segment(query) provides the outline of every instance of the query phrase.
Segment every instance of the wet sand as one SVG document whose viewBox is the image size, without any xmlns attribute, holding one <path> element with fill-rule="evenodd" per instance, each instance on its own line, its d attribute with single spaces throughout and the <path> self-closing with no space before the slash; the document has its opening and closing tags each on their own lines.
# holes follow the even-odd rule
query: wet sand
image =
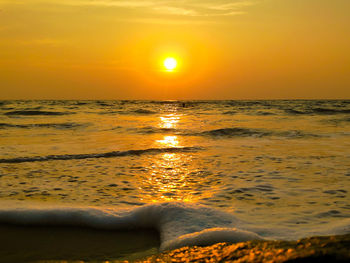
<svg viewBox="0 0 350 263">
<path fill-rule="evenodd" d="M 72 262 L 76 261 L 99 262 L 103 262 L 107 260 L 132 260 L 146 257 L 158 253 L 159 243 L 159 234 L 153 230 L 123 231 L 100 230 L 72 227 L 49 227 L 27 226 L 0 225 L 0 262 L 8 263 L 15 262 L 19 263 L 26 262 Z"/>
<path fill-rule="evenodd" d="M 280 263 L 285 262 L 293 263 L 302 262 L 308 263 L 312 262 L 316 263 L 323 262 L 350 262 L 350 234 L 341 236 L 317 237 L 308 238 L 297 241 L 253 241 L 235 244 L 221 243 L 205 247 L 185 247 L 150 257 L 141 262 L 234 262 L 238 263 L 245 262 L 253 263 L 268 262 Z"/>
</svg>

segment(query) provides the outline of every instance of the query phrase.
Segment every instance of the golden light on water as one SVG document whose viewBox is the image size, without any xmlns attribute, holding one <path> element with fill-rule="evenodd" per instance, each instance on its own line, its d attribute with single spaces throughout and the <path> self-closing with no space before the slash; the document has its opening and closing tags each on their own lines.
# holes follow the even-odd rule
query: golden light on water
<svg viewBox="0 0 350 263">
<path fill-rule="evenodd" d="M 165 152 L 155 156 L 150 156 L 147 163 L 142 166 L 149 167 L 149 173 L 142 178 L 140 190 L 144 192 L 140 201 L 145 202 L 167 202 L 172 201 L 193 202 L 197 202 L 202 198 L 208 198 L 214 193 L 210 191 L 206 193 L 202 192 L 202 189 L 206 184 L 208 177 L 197 176 L 202 172 L 195 155 L 187 152 Z M 185 115 L 178 112 L 178 104 L 169 104 L 167 111 L 168 113 L 158 117 L 157 121 L 155 125 L 161 129 L 168 129 L 169 134 L 155 135 L 153 148 L 170 148 L 181 147 L 185 144 L 183 136 L 172 133 L 174 129 L 179 129 L 186 121 Z"/>
<path fill-rule="evenodd" d="M 176 136 L 164 136 L 162 140 L 157 140 L 157 142 L 166 147 L 177 147 L 179 144 L 178 137 Z"/>
<path fill-rule="evenodd" d="M 155 168 L 151 175 L 148 179 L 148 183 L 152 188 L 156 194 L 156 198 L 152 199 L 153 202 L 166 201 L 182 201 L 189 202 L 193 201 L 193 197 L 192 193 L 184 190 L 191 188 L 191 182 L 188 181 L 189 171 L 184 164 L 188 161 L 182 154 L 176 153 L 163 153 L 160 158 L 156 160 L 155 164 Z"/>
<path fill-rule="evenodd" d="M 160 128 L 164 128 L 169 129 L 176 128 L 176 126 L 179 122 L 181 117 L 175 114 L 168 114 L 170 115 L 162 116 L 160 117 L 160 121 L 159 126 Z"/>
<path fill-rule="evenodd" d="M 160 202 L 169 201 L 176 201 L 193 202 L 197 200 L 195 195 L 192 193 L 196 191 L 194 185 L 196 185 L 195 180 L 189 180 L 191 170 L 189 164 L 192 163 L 192 156 L 190 155 L 179 152 L 169 153 L 161 153 L 158 158 L 152 158 L 152 170 L 150 174 L 143 182 L 142 188 L 147 190 L 151 193 L 143 197 L 142 201 Z M 181 121 L 181 116 L 176 113 L 176 109 L 174 108 L 174 112 L 159 117 L 157 125 L 159 128 L 166 129 L 175 129 Z M 170 134 L 161 136 L 155 139 L 155 147 L 163 148 L 176 147 L 180 147 L 181 136 Z"/>
<path fill-rule="evenodd" d="M 161 116 L 158 125 L 160 128 L 169 129 L 175 129 L 180 120 L 180 116 L 177 115 L 173 113 L 174 114 L 169 114 L 165 116 Z M 160 140 L 156 140 L 157 144 L 161 144 L 161 146 L 168 147 L 175 147 L 179 146 L 179 141 L 178 136 L 174 135 L 166 135 Z"/>
</svg>

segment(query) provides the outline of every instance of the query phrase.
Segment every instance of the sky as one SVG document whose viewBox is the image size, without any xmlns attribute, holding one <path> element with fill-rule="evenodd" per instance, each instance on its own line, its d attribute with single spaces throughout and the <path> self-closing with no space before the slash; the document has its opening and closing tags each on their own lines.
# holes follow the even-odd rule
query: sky
<svg viewBox="0 0 350 263">
<path fill-rule="evenodd" d="M 57 0 L 0 0 L 0 99 L 290 99 L 350 99 L 350 0 L 344 0 Z M 178 65 L 174 71 L 166 71 L 162 63 L 168 57 L 176 58 Z"/>
</svg>

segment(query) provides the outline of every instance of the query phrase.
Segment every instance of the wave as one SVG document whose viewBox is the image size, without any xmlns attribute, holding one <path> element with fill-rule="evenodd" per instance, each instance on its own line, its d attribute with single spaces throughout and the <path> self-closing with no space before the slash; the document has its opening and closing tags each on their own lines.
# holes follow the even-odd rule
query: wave
<svg viewBox="0 0 350 263">
<path fill-rule="evenodd" d="M 221 137 L 225 137 L 229 138 L 236 137 L 258 137 L 256 138 L 271 136 L 291 138 L 303 138 L 316 137 L 320 137 L 320 135 L 305 133 L 301 131 L 296 130 L 284 131 L 274 131 L 261 129 L 245 128 L 233 127 L 235 128 L 228 128 L 216 129 L 202 132 L 196 135 L 207 136 L 209 136 L 214 138 Z"/>
<path fill-rule="evenodd" d="M 347 118 L 335 119 L 326 120 L 326 122 L 336 123 L 335 124 L 346 122 L 344 123 L 349 122 L 350 122 L 350 118 L 348 116 Z"/>
<path fill-rule="evenodd" d="M 272 133 L 270 131 L 258 130 L 260 129 L 240 128 L 236 127 L 234 128 L 224 128 L 205 131 L 199 134 L 199 135 L 215 137 L 248 137 L 252 136 L 255 137 L 270 136 Z"/>
<path fill-rule="evenodd" d="M 257 111 L 253 113 L 255 114 L 253 115 L 264 116 L 276 115 L 276 114 L 271 112 L 265 111 Z"/>
<path fill-rule="evenodd" d="M 233 214 L 216 209 L 194 203 L 176 202 L 155 203 L 129 209 L 122 210 L 114 207 L 54 207 L 50 207 L 40 204 L 40 208 L 33 204 L 13 202 L 1 202 L 0 215 L 0 224 L 47 227 L 82 227 L 94 229 L 125 231 L 147 229 L 157 230 L 160 237 L 160 251 L 170 250 L 186 246 L 193 246 L 198 245 L 203 246 L 223 242 L 230 242 L 234 243 L 255 240 L 273 239 L 294 240 L 309 236 L 322 235 L 342 235 L 350 233 L 350 218 L 341 218 L 335 222 L 328 224 L 320 228 L 316 226 L 298 231 L 287 228 L 266 228 L 256 227 L 254 223 L 245 222 L 240 220 Z"/>
<path fill-rule="evenodd" d="M 125 114 L 123 115 L 128 114 L 124 112 L 119 110 L 107 110 L 109 111 L 98 112 L 99 115 L 112 115 L 121 114 Z"/>
<path fill-rule="evenodd" d="M 147 126 L 149 127 L 144 127 L 135 129 L 131 129 L 129 130 L 133 130 L 137 133 L 142 134 L 147 134 L 164 133 L 169 133 L 178 134 L 181 132 L 177 129 L 173 128 L 162 128 Z"/>
<path fill-rule="evenodd" d="M 256 111 L 252 111 L 245 113 L 248 115 L 265 116 L 276 115 L 275 113 L 266 111 L 258 111 L 254 110 Z M 241 110 L 239 111 L 226 111 L 222 113 L 225 115 L 237 115 L 235 114 L 246 112 Z"/>
<path fill-rule="evenodd" d="M 310 109 L 301 110 L 291 109 L 285 109 L 285 112 L 291 115 L 327 115 L 346 114 L 350 114 L 350 109 L 341 109 L 323 108 L 314 108 Z"/>
<path fill-rule="evenodd" d="M 39 162 L 55 160 L 75 160 L 97 158 L 111 158 L 115 157 L 136 156 L 147 154 L 172 153 L 183 152 L 191 152 L 200 150 L 202 148 L 196 147 L 171 147 L 167 148 L 151 148 L 140 150 L 116 151 L 108 152 L 104 153 L 80 154 L 51 155 L 46 156 L 26 157 L 21 157 L 5 159 L 0 159 L 0 163 L 14 163 L 35 162 Z"/>
<path fill-rule="evenodd" d="M 316 134 L 306 133 L 302 131 L 296 130 L 290 130 L 288 131 L 274 132 L 274 135 L 278 137 L 292 138 L 296 139 L 307 138 L 313 138 L 328 137 L 325 135 L 320 135 Z"/>
<path fill-rule="evenodd" d="M 226 115 L 235 115 L 239 112 L 235 111 L 227 111 L 222 114 Z"/>
<path fill-rule="evenodd" d="M 105 102 L 106 101 L 95 101 L 95 105 L 96 104 L 99 106 L 105 107 L 109 107 L 114 106 L 110 104 Z"/>
<path fill-rule="evenodd" d="M 350 112 L 350 110 L 346 109 L 337 109 L 321 108 L 317 108 L 313 109 L 313 112 L 321 114 L 329 115 L 336 114 L 349 114 Z"/>
<path fill-rule="evenodd" d="M 42 116 L 40 115 L 49 116 L 55 116 L 71 114 L 73 113 L 61 112 L 46 111 L 34 110 L 19 110 L 17 111 L 12 111 L 4 113 L 4 115 L 13 116 Z"/>
<path fill-rule="evenodd" d="M 173 128 L 163 128 L 153 127 L 149 126 L 151 127 L 146 127 L 134 129 L 128 129 L 140 134 L 153 134 L 157 133 L 166 134 L 174 134 L 184 136 L 209 136 L 215 138 L 224 137 L 228 138 L 237 137 L 255 137 L 257 138 L 271 136 L 287 138 L 310 138 L 314 137 L 317 138 L 321 137 L 320 135 L 312 134 L 297 130 L 281 131 L 277 131 L 261 129 L 245 128 L 236 127 L 232 128 L 224 128 L 211 130 L 198 133 L 194 133 L 190 131 L 186 130 L 181 130 Z"/>
<path fill-rule="evenodd" d="M 76 102 L 72 105 L 80 106 L 84 105 L 88 105 L 89 103 L 88 102 L 78 101 Z"/>
<path fill-rule="evenodd" d="M 152 115 L 157 113 L 155 112 L 150 110 L 142 109 L 130 110 L 132 111 L 115 110 L 118 108 L 114 107 L 113 110 L 103 111 L 105 112 L 100 112 L 97 114 L 104 115 L 114 114 L 127 115 L 136 115 L 134 114 L 141 115 Z"/>
<path fill-rule="evenodd" d="M 150 110 L 142 109 L 138 109 L 133 111 L 130 113 L 143 114 L 147 115 L 150 114 L 156 114 L 156 112 Z"/>
<path fill-rule="evenodd" d="M 4 123 L 0 123 L 0 129 L 11 128 L 20 128 L 24 129 L 39 128 L 46 128 L 65 129 L 72 129 L 80 127 L 85 127 L 89 125 L 90 124 L 84 123 L 86 124 L 72 123 L 50 123 L 30 124 L 16 124 Z"/>
<path fill-rule="evenodd" d="M 208 245 L 220 242 L 242 242 L 252 240 L 260 240 L 264 238 L 255 233 L 239 228 L 241 223 L 234 215 L 215 209 L 200 205 L 178 202 L 167 202 L 147 205 L 127 210 L 119 210 L 112 208 L 104 208 L 82 207 L 78 208 L 68 207 L 44 208 L 4 208 L 0 209 L 0 223 L 33 226 L 65 226 L 88 227 L 98 229 L 128 230 L 137 229 L 154 229 L 158 231 L 160 236 L 160 251 L 175 249 L 183 246 L 204 245 Z"/>
</svg>

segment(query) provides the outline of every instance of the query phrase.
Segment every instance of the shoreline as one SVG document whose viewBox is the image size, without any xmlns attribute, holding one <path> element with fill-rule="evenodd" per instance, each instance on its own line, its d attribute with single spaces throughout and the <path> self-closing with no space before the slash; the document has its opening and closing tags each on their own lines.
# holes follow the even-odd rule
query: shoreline
<svg viewBox="0 0 350 263">
<path fill-rule="evenodd" d="M 151 262 L 217 262 L 221 261 L 242 262 L 287 262 L 345 262 L 350 261 L 350 234 L 333 236 L 312 237 L 294 241 L 252 241 L 237 243 L 218 243 L 208 246 L 183 247 L 178 249 L 159 253 L 159 232 L 150 229 L 117 231 L 109 230 L 101 230 L 79 227 L 65 227 L 23 226 L 0 224 L 0 256 L 1 262 L 32 262 L 51 263 L 100 262 L 118 262 L 122 261 Z"/>
<path fill-rule="evenodd" d="M 345 235 L 310 237 L 295 241 L 250 241 L 233 244 L 227 243 L 218 243 L 210 246 L 202 247 L 186 247 L 166 252 L 153 256 L 137 262 L 238 262 L 251 262 L 255 263 L 262 262 L 275 262 L 275 263 L 290 262 L 350 262 L 350 234 Z"/>
</svg>

